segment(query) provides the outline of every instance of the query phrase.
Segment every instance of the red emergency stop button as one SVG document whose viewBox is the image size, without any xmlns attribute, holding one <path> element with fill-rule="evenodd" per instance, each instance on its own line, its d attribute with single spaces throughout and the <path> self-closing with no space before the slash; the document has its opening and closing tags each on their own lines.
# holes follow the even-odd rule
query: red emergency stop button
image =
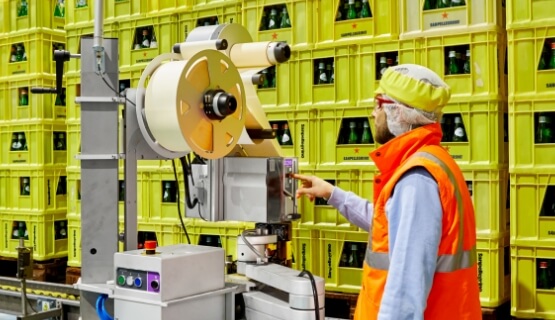
<svg viewBox="0 0 555 320">
<path fill-rule="evenodd" d="M 151 241 L 145 241 L 144 246 L 147 255 L 148 254 L 155 254 L 157 245 L 157 242 L 155 241 L 149 240 Z"/>
</svg>

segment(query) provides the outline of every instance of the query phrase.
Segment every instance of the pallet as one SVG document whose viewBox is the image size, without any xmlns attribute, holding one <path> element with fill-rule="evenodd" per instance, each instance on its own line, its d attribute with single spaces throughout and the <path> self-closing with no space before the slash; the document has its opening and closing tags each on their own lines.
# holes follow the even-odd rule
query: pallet
<svg viewBox="0 0 555 320">
<path fill-rule="evenodd" d="M 81 275 L 81 268 L 79 267 L 67 267 L 66 270 L 66 279 L 65 283 L 68 284 L 72 285 L 78 282 L 79 279 Z"/>
<path fill-rule="evenodd" d="M 516 318 L 512 318 L 510 312 L 510 301 L 508 301 L 503 304 L 497 307 L 493 308 L 482 308 L 482 310 L 483 320 L 501 320 L 514 319 L 516 320 Z"/>
<path fill-rule="evenodd" d="M 344 293 L 326 291 L 325 296 L 325 316 L 330 318 L 347 319 L 354 319 L 354 314 L 358 298 L 358 294 Z"/>
<path fill-rule="evenodd" d="M 32 280 L 37 281 L 56 283 L 65 283 L 65 270 L 67 266 L 67 258 L 61 258 L 59 259 L 54 259 L 46 261 L 34 261 L 33 266 L 33 275 Z M 15 277 L 17 273 L 17 258 L 0 257 L 0 276 L 11 277 Z"/>
</svg>

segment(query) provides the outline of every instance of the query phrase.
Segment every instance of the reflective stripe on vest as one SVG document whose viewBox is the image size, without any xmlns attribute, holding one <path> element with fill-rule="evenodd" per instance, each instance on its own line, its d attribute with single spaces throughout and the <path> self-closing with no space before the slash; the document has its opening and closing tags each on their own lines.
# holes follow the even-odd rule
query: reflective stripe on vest
<svg viewBox="0 0 555 320">
<path fill-rule="evenodd" d="M 459 232 L 457 250 L 456 254 L 445 254 L 438 257 L 436 268 L 436 272 L 440 272 L 444 273 L 451 272 L 471 267 L 476 261 L 476 247 L 474 246 L 469 250 L 463 250 L 464 228 L 464 207 L 460 190 L 454 175 L 450 168 L 442 161 L 433 154 L 426 152 L 417 152 L 414 156 L 425 158 L 434 162 L 440 166 L 445 172 L 454 188 L 459 215 Z M 372 245 L 368 245 L 366 250 L 365 261 L 369 267 L 378 270 L 389 270 L 389 253 L 379 252 L 372 252 Z"/>
</svg>

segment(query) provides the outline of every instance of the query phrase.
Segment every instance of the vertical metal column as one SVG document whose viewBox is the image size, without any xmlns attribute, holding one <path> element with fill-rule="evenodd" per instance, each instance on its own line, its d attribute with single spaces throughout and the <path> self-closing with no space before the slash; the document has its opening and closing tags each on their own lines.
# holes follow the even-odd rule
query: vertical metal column
<svg viewBox="0 0 555 320">
<path fill-rule="evenodd" d="M 113 280 L 114 269 L 113 258 L 118 249 L 118 107 L 117 93 L 113 91 L 118 89 L 118 39 L 104 39 L 102 44 L 105 52 L 104 64 L 106 73 L 95 73 L 99 68 L 93 47 L 93 38 L 83 38 L 81 45 L 82 50 L 81 63 L 81 137 L 81 191 L 82 195 L 81 230 L 82 266 L 81 283 L 86 284 L 104 284 L 109 280 Z M 96 298 L 98 294 L 82 292 L 81 300 L 82 320 L 97 319 L 94 311 Z"/>
</svg>

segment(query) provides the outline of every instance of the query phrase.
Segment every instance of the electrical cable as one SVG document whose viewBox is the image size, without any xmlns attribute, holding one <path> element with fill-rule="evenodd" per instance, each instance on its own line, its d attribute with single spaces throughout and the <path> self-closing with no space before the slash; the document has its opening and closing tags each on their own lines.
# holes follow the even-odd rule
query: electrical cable
<svg viewBox="0 0 555 320">
<path fill-rule="evenodd" d="M 319 303 L 316 285 L 315 279 L 311 272 L 307 270 L 303 270 L 299 275 L 299 277 L 304 277 L 305 273 L 309 277 L 311 284 L 313 293 L 315 310 L 315 318 L 316 320 L 320 320 L 320 312 Z"/>
<path fill-rule="evenodd" d="M 179 184 L 176 167 L 174 159 L 172 159 L 172 164 L 174 176 L 176 182 L 177 194 L 177 199 L 176 197 L 177 203 L 177 213 L 179 217 L 182 228 L 187 239 L 188 244 L 192 244 L 186 227 L 183 218 L 181 211 L 180 198 L 180 191 Z"/>
<path fill-rule="evenodd" d="M 38 313 L 37 312 L 32 305 L 29 299 L 28 299 L 26 294 L 25 293 L 25 298 L 26 302 L 34 313 Z"/>
<path fill-rule="evenodd" d="M 106 85 L 106 86 L 119 96 L 121 96 L 121 93 L 119 92 L 108 83 L 103 74 L 98 75 L 100 76 L 102 80 Z M 127 102 L 134 106 L 136 106 L 135 103 L 134 103 L 127 98 L 128 97 L 122 96 L 123 97 L 124 97 Z"/>
<path fill-rule="evenodd" d="M 105 300 L 109 297 L 105 294 L 101 294 L 97 299 L 96 304 L 96 310 L 98 317 L 99 315 L 100 320 L 114 320 L 108 313 L 105 307 Z"/>
<path fill-rule="evenodd" d="M 243 231 L 242 231 L 240 236 L 243 241 L 251 251 L 257 255 L 260 259 L 265 259 L 265 257 L 255 249 L 253 245 L 246 239 L 246 235 L 248 234 L 252 234 L 252 233 L 257 231 L 252 229 L 247 229 Z"/>
</svg>

